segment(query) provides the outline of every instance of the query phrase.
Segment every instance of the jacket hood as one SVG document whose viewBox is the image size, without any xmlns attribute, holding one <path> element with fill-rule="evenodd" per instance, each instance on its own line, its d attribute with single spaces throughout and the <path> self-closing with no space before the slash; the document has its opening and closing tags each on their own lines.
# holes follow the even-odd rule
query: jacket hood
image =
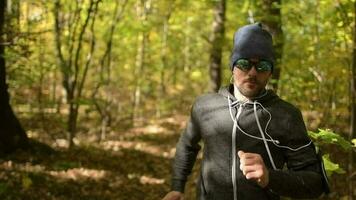
<svg viewBox="0 0 356 200">
<path fill-rule="evenodd" d="M 279 97 L 275 94 L 273 90 L 265 90 L 265 93 L 257 97 L 250 99 L 252 101 L 256 101 L 262 104 L 264 104 L 271 101 L 279 99 Z M 232 94 L 234 94 L 234 88 L 233 84 L 229 84 L 228 86 L 223 87 L 219 89 L 218 93 L 223 96 L 227 98 L 229 97 L 234 101 L 236 101 L 236 97 Z"/>
</svg>

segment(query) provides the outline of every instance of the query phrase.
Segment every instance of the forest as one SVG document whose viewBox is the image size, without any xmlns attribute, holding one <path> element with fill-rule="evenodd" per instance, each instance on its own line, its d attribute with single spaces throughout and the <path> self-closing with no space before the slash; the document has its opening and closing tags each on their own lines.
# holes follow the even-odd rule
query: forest
<svg viewBox="0 0 356 200">
<path fill-rule="evenodd" d="M 148 200 L 161 199 L 170 191 L 172 167 L 177 141 L 187 123 L 193 102 L 200 95 L 215 91 L 230 83 L 231 75 L 229 64 L 234 32 L 243 25 L 259 22 L 266 26 L 273 36 L 276 59 L 276 65 L 268 87 L 272 89 L 283 99 L 293 104 L 301 110 L 309 135 L 322 155 L 332 191 L 318 199 L 356 200 L 356 154 L 356 0 L 118 0 L 0 0 L 0 199 L 97 199 Z M 200 153 L 186 187 L 185 200 L 195 199 L 196 184 L 202 157 Z"/>
</svg>

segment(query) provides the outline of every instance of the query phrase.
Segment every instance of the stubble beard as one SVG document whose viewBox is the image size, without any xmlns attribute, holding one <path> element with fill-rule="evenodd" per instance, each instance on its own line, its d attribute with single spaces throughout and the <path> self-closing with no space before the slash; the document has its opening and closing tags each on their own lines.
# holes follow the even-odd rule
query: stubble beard
<svg viewBox="0 0 356 200">
<path fill-rule="evenodd" d="M 261 89 L 261 83 L 254 77 L 250 77 L 243 81 L 240 87 L 238 86 L 239 91 L 240 89 L 241 94 L 248 98 L 253 98 L 259 95 L 263 89 L 262 87 Z M 255 88 L 251 88 L 250 89 L 249 84 L 253 84 L 254 85 L 253 87 Z"/>
</svg>

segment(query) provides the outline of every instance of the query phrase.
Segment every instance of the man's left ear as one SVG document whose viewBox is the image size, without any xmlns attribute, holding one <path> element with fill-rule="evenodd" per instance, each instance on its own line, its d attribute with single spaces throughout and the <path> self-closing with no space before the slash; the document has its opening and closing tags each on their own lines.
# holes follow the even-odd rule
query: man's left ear
<svg viewBox="0 0 356 200">
<path fill-rule="evenodd" d="M 237 68 L 235 67 L 234 66 L 232 70 L 232 74 L 233 76 L 236 72 Z"/>
</svg>

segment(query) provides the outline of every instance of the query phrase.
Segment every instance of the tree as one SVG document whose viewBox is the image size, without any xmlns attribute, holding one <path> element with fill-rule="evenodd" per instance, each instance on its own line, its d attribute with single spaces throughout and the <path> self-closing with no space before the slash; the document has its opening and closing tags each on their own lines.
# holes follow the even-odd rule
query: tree
<svg viewBox="0 0 356 200">
<path fill-rule="evenodd" d="M 351 112 L 350 121 L 350 127 L 349 140 L 351 140 L 355 138 L 356 123 L 356 2 L 354 2 L 354 25 L 353 46 L 353 62 L 351 71 L 350 86 L 350 93 L 351 98 L 350 107 Z M 349 153 L 349 165 L 348 167 L 349 173 L 353 173 L 354 166 L 354 152 L 351 150 Z M 354 190 L 353 187 L 354 181 L 350 180 L 349 183 L 348 187 L 349 191 L 349 199 L 351 200 L 355 199 L 353 198 L 354 194 Z"/>
<path fill-rule="evenodd" d="M 112 18 L 111 26 L 107 29 L 108 36 L 105 42 L 105 50 L 103 56 L 101 57 L 99 70 L 98 73 L 100 74 L 99 79 L 95 85 L 92 95 L 92 100 L 96 108 L 99 113 L 101 120 L 101 129 L 100 133 L 99 142 L 105 140 L 106 136 L 107 128 L 110 125 L 112 117 L 112 112 L 111 112 L 113 100 L 112 98 L 111 91 L 108 90 L 107 87 L 110 83 L 112 78 L 112 60 L 113 38 L 115 30 L 121 19 L 124 13 L 127 2 L 127 0 L 124 0 L 120 7 L 120 2 L 116 0 L 114 12 Z M 100 89 L 104 90 L 105 97 L 99 97 L 98 93 Z"/>
<path fill-rule="evenodd" d="M 4 37 L 5 33 L 4 29 L 5 21 L 5 11 L 7 4 L 7 0 L 2 0 L 4 1 L 0 1 L 0 123 L 0 151 L 4 153 L 8 153 L 13 151 L 18 148 L 24 148 L 28 147 L 28 139 L 26 134 L 19 121 L 15 115 L 13 111 L 9 102 L 10 98 L 7 90 L 8 88 L 6 81 L 6 73 L 5 50 L 5 42 Z"/>
<path fill-rule="evenodd" d="M 61 4 L 60 0 L 56 0 L 54 4 L 55 32 L 56 53 L 57 53 L 58 66 L 60 67 L 63 78 L 63 86 L 66 92 L 67 97 L 68 111 L 67 127 L 68 135 L 69 148 L 74 145 L 73 139 L 74 139 L 77 127 L 77 123 L 78 113 L 80 105 L 79 101 L 81 97 L 88 70 L 91 63 L 95 45 L 94 28 L 95 19 L 100 1 L 90 0 L 90 1 L 85 14 L 82 13 L 83 5 L 78 1 L 76 1 L 76 7 L 73 13 L 68 14 L 69 18 L 66 24 L 61 11 Z M 86 41 L 84 36 L 90 24 L 91 37 L 89 40 L 89 49 L 87 53 L 86 61 L 85 63 L 81 62 L 83 55 L 82 49 L 84 49 L 83 44 Z M 65 30 L 65 23 L 68 27 L 69 37 L 63 38 Z M 83 14 L 85 16 L 84 20 L 80 19 Z M 67 41 L 66 45 L 63 41 Z"/>
<path fill-rule="evenodd" d="M 224 41 L 225 25 L 224 27 L 225 19 L 226 1 L 224 0 L 220 0 L 216 2 L 215 1 L 214 14 L 214 18 L 212 26 L 212 32 L 210 40 L 212 47 L 211 45 L 210 58 L 210 66 L 209 70 L 210 74 L 210 78 L 211 90 L 216 92 L 217 91 L 218 91 L 221 85 L 221 74 L 222 52 L 222 48 Z"/>
</svg>

